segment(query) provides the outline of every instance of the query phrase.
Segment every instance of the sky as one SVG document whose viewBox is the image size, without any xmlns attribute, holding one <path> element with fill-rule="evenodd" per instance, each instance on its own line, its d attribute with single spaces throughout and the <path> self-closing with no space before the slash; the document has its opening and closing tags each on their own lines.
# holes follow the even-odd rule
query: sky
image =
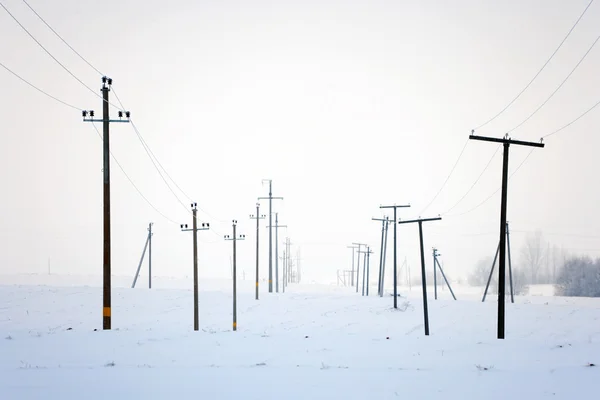
<svg viewBox="0 0 600 400">
<path fill-rule="evenodd" d="M 432 246 L 439 248 L 446 274 L 452 279 L 466 276 L 480 259 L 493 257 L 499 238 L 500 194 L 480 204 L 501 186 L 501 149 L 475 184 L 497 148 L 497 144 L 467 140 L 471 131 L 497 114 L 528 84 L 575 23 L 590 0 L 426 1 L 172 1 L 168 3 L 154 1 L 28 0 L 29 4 L 93 66 L 113 80 L 110 102 L 122 101 L 152 152 L 183 193 L 168 178 L 166 186 L 130 124 L 111 124 L 111 151 L 148 203 L 111 159 L 112 273 L 133 276 L 145 242 L 148 223 L 153 222 L 153 273 L 162 276 L 192 275 L 192 234 L 180 231 L 179 223 L 191 224 L 190 202 L 198 202 L 200 222 L 210 222 L 212 229 L 198 234 L 200 276 L 230 277 L 232 244 L 222 239 L 235 219 L 246 240 L 238 243 L 238 268 L 249 280 L 255 268 L 256 224 L 248 216 L 256 212 L 257 197 L 269 195 L 263 179 L 272 179 L 273 195 L 285 198 L 272 202 L 280 220 L 279 244 L 289 235 L 294 255 L 300 249 L 304 281 L 335 282 L 336 270 L 351 268 L 351 242 L 369 243 L 375 253 L 371 265 L 377 264 L 382 225 L 370 219 L 392 214 L 379 209 L 382 204 L 411 204 L 397 213 L 401 219 L 442 216 L 442 220 L 424 224 L 424 244 L 429 269 Z M 0 274 L 48 272 L 67 274 L 102 274 L 102 142 L 91 123 L 82 121 L 80 109 L 101 111 L 101 76 L 55 36 L 21 0 L 0 1 L 86 88 L 49 56 L 0 7 L 0 62 L 39 88 L 76 107 L 72 109 L 41 94 L 2 68 L 0 173 L 3 186 L 0 208 Z M 600 106 L 569 127 L 545 140 L 546 148 L 534 150 L 509 183 L 508 212 L 515 265 L 530 232 L 543 231 L 545 240 L 574 254 L 600 255 L 600 217 L 595 210 L 600 201 L 595 163 Z M 523 121 L 559 86 L 600 34 L 600 4 L 593 4 L 546 68 L 516 102 L 492 122 L 476 130 L 477 135 L 500 137 Z M 566 124 L 598 102 L 600 48 L 594 47 L 568 80 L 534 116 L 509 135 L 515 139 L 535 141 Z M 399 260 L 406 259 L 415 274 L 420 258 L 417 226 L 397 226 Z M 260 234 L 261 280 L 267 277 L 268 230 L 261 220 Z M 530 148 L 511 146 L 509 170 L 514 171 L 528 155 Z M 464 147 L 464 153 L 438 196 L 439 191 Z M 268 214 L 268 202 L 261 201 L 261 214 Z"/>
</svg>

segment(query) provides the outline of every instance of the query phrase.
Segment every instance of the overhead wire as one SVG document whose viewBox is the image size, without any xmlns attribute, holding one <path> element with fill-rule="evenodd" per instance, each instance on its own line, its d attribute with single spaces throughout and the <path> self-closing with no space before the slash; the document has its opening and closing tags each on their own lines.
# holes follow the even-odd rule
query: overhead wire
<svg viewBox="0 0 600 400">
<path fill-rule="evenodd" d="M 542 139 L 544 139 L 560 132 L 573 124 L 582 118 L 594 109 L 599 105 L 600 105 L 600 101 L 594 104 L 594 105 L 574 119 L 568 123 L 546 135 L 542 136 Z"/>
<path fill-rule="evenodd" d="M 9 68 L 0 61 L 0 65 L 10 73 L 34 89 L 52 99 L 66 106 L 79 111 L 83 111 L 83 109 L 66 102 L 52 95 L 36 86 L 25 79 Z"/>
<path fill-rule="evenodd" d="M 553 98 L 553 97 L 562 87 L 581 64 L 587 56 L 595 46 L 600 39 L 600 34 L 588 49 L 586 52 L 571 71 L 553 92 L 545 99 L 543 103 L 538 106 L 533 112 L 516 126 L 507 131 L 508 134 L 514 131 L 530 120 L 537 112 L 547 104 L 549 100 Z"/>
<path fill-rule="evenodd" d="M 474 207 L 464 212 L 456 214 L 445 214 L 449 217 L 453 217 L 462 216 L 468 214 L 474 211 L 480 207 L 496 195 L 501 189 L 500 187 L 490 195 L 481 202 Z M 509 175 L 508 180 L 510 180 L 519 170 L 528 159 L 531 155 L 535 149 L 531 149 L 527 155 L 514 171 Z"/>
<path fill-rule="evenodd" d="M 82 60 L 99 74 L 105 75 L 95 67 L 85 58 L 78 52 L 59 34 L 47 23 L 45 19 L 41 17 L 41 16 L 26 0 L 22 0 L 33 13 L 52 31 L 63 43 L 67 46 Z"/>
<path fill-rule="evenodd" d="M 554 57 L 566 41 L 594 1 L 595 0 L 590 0 L 590 1 L 579 17 L 555 50 L 534 76 L 529 82 L 502 110 L 482 124 L 476 127 L 475 130 L 479 129 L 485 126 L 493 121 L 507 110 L 532 84 L 546 67 L 549 63 Z"/>
<path fill-rule="evenodd" d="M 449 174 L 448 175 L 440 188 L 429 203 L 418 213 L 418 215 L 422 215 L 433 203 L 442 191 L 446 185 L 453 173 L 462 157 L 463 154 L 469 142 L 469 138 L 465 142 L 463 147 L 456 161 L 451 169 Z"/>
<path fill-rule="evenodd" d="M 87 85 L 61 62 L 43 45 L 39 42 L 31 32 L 8 10 L 4 4 L 0 0 L 0 5 L 11 17 L 38 45 L 41 48 L 60 66 L 72 77 L 76 80 L 83 86 L 96 96 L 100 98 L 105 101 L 102 96 L 98 92 Z M 118 109 L 120 108 L 109 102 L 110 105 Z"/>
<path fill-rule="evenodd" d="M 482 171 L 477 178 L 466 192 L 454 205 L 440 215 L 445 215 L 451 211 L 460 204 L 473 189 L 479 181 L 491 164 L 494 158 L 498 152 L 501 147 L 502 146 L 497 146 L 497 147 L 495 151 L 490 158 L 488 162 Z"/>
</svg>

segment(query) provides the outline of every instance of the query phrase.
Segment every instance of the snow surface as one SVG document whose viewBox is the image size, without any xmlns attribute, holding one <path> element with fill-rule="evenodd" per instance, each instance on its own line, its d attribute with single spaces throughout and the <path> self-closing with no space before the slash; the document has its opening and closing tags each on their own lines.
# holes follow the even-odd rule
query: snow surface
<svg viewBox="0 0 600 400">
<path fill-rule="evenodd" d="M 115 278 L 113 293 L 113 331 L 101 331 L 102 290 L 100 278 L 41 276 L 0 276 L 0 399 L 369 399 L 562 399 L 595 398 L 600 389 L 600 367 L 588 365 L 600 363 L 600 299 L 547 297 L 541 295 L 516 298 L 516 304 L 507 304 L 506 340 L 496 340 L 496 296 L 481 304 L 480 294 L 457 293 L 459 301 L 452 301 L 448 291 L 440 291 L 440 299 L 435 301 L 430 287 L 430 337 L 424 336 L 420 288 L 402 289 L 398 311 L 392 308 L 393 297 L 362 297 L 349 288 L 292 285 L 286 294 L 267 295 L 261 288 L 261 300 L 255 301 L 251 281 L 238 283 L 238 332 L 231 332 L 231 281 L 200 281 L 200 333 L 192 330 L 192 293 L 190 280 L 157 280 L 154 289 L 127 289 L 128 279 Z"/>
</svg>

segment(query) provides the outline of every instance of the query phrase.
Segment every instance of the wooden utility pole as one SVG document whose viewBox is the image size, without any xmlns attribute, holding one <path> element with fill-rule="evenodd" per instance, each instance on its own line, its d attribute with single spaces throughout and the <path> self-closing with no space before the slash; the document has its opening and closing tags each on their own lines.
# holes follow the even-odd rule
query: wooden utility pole
<svg viewBox="0 0 600 400">
<path fill-rule="evenodd" d="M 139 275 L 144 258 L 146 250 L 149 249 L 149 288 L 151 288 L 151 239 L 153 234 L 152 231 L 152 227 L 153 223 L 150 223 L 149 225 L 147 238 L 142 254 L 131 288 L 135 288 L 136 283 Z"/>
<path fill-rule="evenodd" d="M 194 314 L 194 330 L 197 331 L 199 330 L 199 318 L 198 295 L 198 265 L 197 242 L 197 232 L 200 230 L 209 230 L 209 223 L 202 223 L 200 228 L 198 228 L 197 223 L 197 203 L 191 203 L 193 219 L 193 224 L 191 229 L 188 229 L 188 224 L 181 224 L 180 226 L 182 231 L 193 231 L 193 276 Z"/>
<path fill-rule="evenodd" d="M 424 222 L 441 220 L 441 216 L 436 218 L 422 219 L 402 221 L 396 222 L 399 224 L 418 223 L 419 227 L 420 248 L 421 256 L 421 265 L 422 283 L 423 299 L 424 321 L 425 335 L 429 335 L 429 324 L 428 311 L 427 300 L 426 277 L 425 261 L 423 239 L 422 223 Z"/>
<path fill-rule="evenodd" d="M 260 233 L 259 223 L 260 219 L 265 219 L 266 216 L 259 213 L 260 205 L 259 201 L 256 204 L 256 215 L 250 215 L 250 219 L 256 219 L 256 266 L 255 289 L 255 299 L 258 300 L 259 298 L 259 239 Z"/>
<path fill-rule="evenodd" d="M 380 208 L 393 208 L 394 234 L 394 281 L 393 294 L 394 298 L 393 300 L 394 308 L 398 309 L 397 308 L 397 223 L 398 219 L 397 218 L 397 208 L 406 208 L 411 206 L 409 205 L 393 205 L 389 206 L 380 206 Z"/>
<path fill-rule="evenodd" d="M 364 246 L 366 247 L 366 244 L 362 243 L 351 243 L 356 246 L 357 246 L 357 254 L 358 254 L 357 258 L 356 277 L 356 293 L 360 292 L 359 291 L 359 287 L 360 269 L 360 261 L 361 247 Z"/>
<path fill-rule="evenodd" d="M 236 254 L 236 242 L 239 240 L 245 240 L 245 235 L 237 235 L 236 233 L 237 219 L 232 221 L 233 232 L 233 236 L 225 235 L 225 240 L 231 240 L 233 243 L 233 331 L 237 331 L 237 288 L 236 284 L 237 280 Z"/>
<path fill-rule="evenodd" d="M 120 120 L 110 120 L 109 111 L 109 94 L 112 83 L 112 79 L 103 75 L 102 79 L 103 119 L 94 119 L 95 114 L 93 110 L 88 111 L 86 110 L 82 111 L 83 120 L 86 122 L 103 122 L 103 330 L 111 330 L 111 227 L 110 212 L 111 208 L 110 201 L 110 131 L 109 127 L 111 122 L 129 122 L 130 115 L 129 111 L 125 112 L 126 119 L 123 119 L 123 111 L 118 111 Z"/>
<path fill-rule="evenodd" d="M 511 144 L 532 147 L 544 148 L 545 144 L 541 143 L 519 141 L 511 139 L 507 135 L 503 138 L 497 138 L 478 136 L 471 134 L 468 139 L 499 143 L 503 144 L 504 149 L 503 156 L 502 183 L 501 208 L 500 213 L 500 220 L 499 277 L 498 304 L 498 318 L 497 335 L 498 339 L 505 339 L 505 287 L 506 257 L 506 234 L 507 212 L 507 194 L 508 174 L 509 148 Z"/>
<path fill-rule="evenodd" d="M 436 248 L 433 248 L 433 253 L 434 271 L 434 275 L 435 297 L 436 301 L 437 299 L 437 283 L 435 277 L 436 275 L 435 271 L 437 266 L 439 269 L 445 282 L 449 289 L 454 300 L 456 300 L 456 298 L 449 282 L 447 279 L 442 267 L 439 262 L 438 257 L 441 256 L 441 255 Z"/>
</svg>

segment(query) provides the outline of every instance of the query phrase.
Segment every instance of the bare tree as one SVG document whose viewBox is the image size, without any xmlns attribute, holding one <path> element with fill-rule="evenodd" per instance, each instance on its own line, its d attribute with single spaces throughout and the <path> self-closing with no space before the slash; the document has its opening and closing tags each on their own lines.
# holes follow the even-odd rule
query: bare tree
<svg viewBox="0 0 600 400">
<path fill-rule="evenodd" d="M 529 272 L 531 278 L 530 283 L 534 284 L 538 283 L 542 266 L 545 265 L 546 252 L 544 248 L 543 237 L 541 231 L 538 230 L 533 234 L 527 237 L 526 243 L 521 252 L 522 260 L 522 265 L 525 270 Z"/>
</svg>

